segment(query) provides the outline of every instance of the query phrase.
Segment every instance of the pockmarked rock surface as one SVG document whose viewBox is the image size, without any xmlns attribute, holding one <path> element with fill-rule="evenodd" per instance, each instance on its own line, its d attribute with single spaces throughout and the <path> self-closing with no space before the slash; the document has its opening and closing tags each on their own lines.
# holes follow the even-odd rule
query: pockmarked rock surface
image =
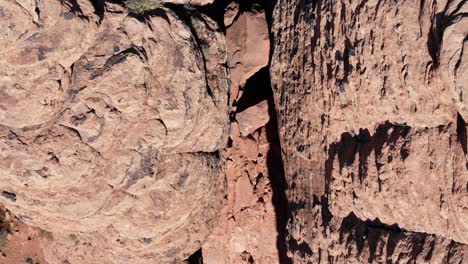
<svg viewBox="0 0 468 264">
<path fill-rule="evenodd" d="M 215 22 L 203 14 L 193 15 L 196 26 L 186 24 L 175 12 L 165 8 L 142 20 L 128 15 L 122 6 L 108 2 L 97 4 L 91 1 L 17 1 L 0 0 L 0 44 L 1 48 L 0 69 L 0 185 L 2 203 L 25 223 L 54 234 L 54 238 L 44 250 L 44 258 L 49 263 L 154 263 L 155 258 L 162 263 L 182 261 L 199 248 L 214 227 L 225 191 L 223 152 L 227 142 L 228 120 L 227 100 L 228 88 L 224 38 Z M 210 47 L 200 47 L 200 40 L 210 43 Z"/>
<path fill-rule="evenodd" d="M 464 263 L 468 256 L 468 179 L 466 94 L 468 90 L 467 75 L 468 55 L 466 47 L 468 30 L 467 1 L 445 0 L 389 2 L 390 1 L 278 1 L 272 16 L 272 27 L 274 50 L 270 69 L 275 97 L 288 188 L 287 193 L 290 213 L 287 230 L 288 252 L 294 263 L 325 262 L 401 262 Z"/>
<path fill-rule="evenodd" d="M 0 263 L 200 263 L 320 263 L 466 263 L 468 258 L 468 109 L 467 0 L 384 1 L 380 0 L 337 1 L 262 1 L 162 0 L 160 8 L 138 15 L 128 13 L 121 1 L 69 0 L 0 0 L 0 217 Z"/>
</svg>

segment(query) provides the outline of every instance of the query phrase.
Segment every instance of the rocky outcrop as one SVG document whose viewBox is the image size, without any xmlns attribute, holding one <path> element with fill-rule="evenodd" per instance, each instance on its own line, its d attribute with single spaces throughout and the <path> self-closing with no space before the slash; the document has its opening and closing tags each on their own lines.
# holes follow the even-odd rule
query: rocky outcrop
<svg viewBox="0 0 468 264">
<path fill-rule="evenodd" d="M 277 246 L 279 238 L 276 215 L 276 194 L 271 185 L 276 184 L 275 180 L 279 178 L 278 171 L 273 171 L 271 162 L 273 159 L 280 160 L 281 156 L 274 143 L 278 138 L 273 138 L 276 129 L 272 121 L 266 126 L 260 127 L 252 133 L 245 137 L 242 136 L 237 123 L 233 123 L 231 129 L 231 144 L 227 151 L 226 170 L 226 177 L 228 188 L 225 206 L 221 214 L 221 218 L 218 226 L 203 246 L 204 263 L 210 264 L 251 263 L 280 263 Z"/>
<path fill-rule="evenodd" d="M 271 68 L 272 82 L 279 119 L 279 126 L 288 188 L 287 192 L 290 208 L 288 227 L 288 250 L 295 263 L 323 262 L 422 262 L 426 261 L 460 263 L 466 258 L 468 250 L 468 183 L 465 100 L 467 55 L 466 50 L 466 1 L 435 1 L 423 1 L 417 5 L 410 1 L 395 2 L 381 1 L 282 1 L 277 3 L 273 15 L 273 36 L 274 50 Z"/>
<path fill-rule="evenodd" d="M 268 26 L 266 22 L 266 18 L 264 8 L 257 3 L 232 6 L 235 2 L 227 8 L 233 8 L 227 10 L 237 10 L 237 14 L 232 19 L 233 15 L 227 12 L 226 21 L 229 25 L 226 30 L 226 45 L 229 58 L 228 62 L 230 70 L 231 90 L 231 99 L 232 111 L 236 111 L 237 101 L 242 97 L 243 89 L 248 79 L 261 69 L 267 66 L 269 62 L 269 56 L 270 46 Z M 230 23 L 229 19 L 234 21 Z M 235 11 L 230 12 L 235 13 Z"/>
<path fill-rule="evenodd" d="M 251 263 L 282 263 L 285 257 L 284 242 L 284 222 L 281 217 L 285 215 L 285 195 L 276 188 L 284 183 L 284 179 L 274 105 L 268 68 L 270 45 L 268 27 L 264 6 L 257 3 L 231 2 L 225 9 L 226 42 L 230 74 L 231 88 L 230 116 L 231 120 L 228 148 L 226 154 L 226 167 L 227 195 L 218 225 L 202 248 L 204 263 L 210 264 Z"/>
<path fill-rule="evenodd" d="M 130 15 L 123 1 L 81 0 L 0 0 L 0 204 L 0 263 L 367 263 L 464 263 L 468 256 L 467 64 L 468 4 L 467 0 L 384 1 L 380 0 L 338 1 L 303 0 L 263 1 L 164 0 L 151 2 L 156 9 Z"/>
<path fill-rule="evenodd" d="M 192 10 L 191 21 L 184 21 L 183 10 L 159 9 L 143 17 L 129 16 L 121 5 L 96 1 L 33 1 L 19 2 L 2 0 L 0 5 L 1 19 L 7 30 L 2 30 L 0 68 L 1 91 L 0 102 L 0 190 L 4 192 L 2 203 L 28 225 L 39 227 L 55 235 L 43 255 L 49 263 L 145 263 L 182 261 L 198 249 L 215 225 L 225 190 L 223 152 L 227 142 L 228 122 L 228 88 L 224 38 L 214 20 Z M 70 241 L 69 236 L 76 237 L 76 241 Z"/>
</svg>

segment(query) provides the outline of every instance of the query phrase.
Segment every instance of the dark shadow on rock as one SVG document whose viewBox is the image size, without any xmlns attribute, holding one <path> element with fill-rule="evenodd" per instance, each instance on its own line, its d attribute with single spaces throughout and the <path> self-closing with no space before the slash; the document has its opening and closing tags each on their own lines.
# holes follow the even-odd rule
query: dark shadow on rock
<svg viewBox="0 0 468 264">
<path fill-rule="evenodd" d="M 369 162 L 373 162 L 379 172 L 383 164 L 381 160 L 382 156 L 382 151 L 385 146 L 392 150 L 399 148 L 399 155 L 402 162 L 409 156 L 409 149 L 407 145 L 409 141 L 411 127 L 405 125 L 393 124 L 389 122 L 377 126 L 375 134 L 371 135 L 368 129 L 360 129 L 359 134 L 356 135 L 346 132 L 341 135 L 340 141 L 331 144 L 328 149 L 328 158 L 325 164 L 326 193 L 329 193 L 327 182 L 331 181 L 334 161 L 337 157 L 340 173 L 345 166 L 351 166 L 355 161 L 357 155 L 358 158 L 358 174 L 361 184 L 368 175 Z M 375 155 L 375 160 L 368 160 L 373 151 Z M 391 162 L 392 157 L 387 157 L 386 162 Z M 401 146 L 397 146 L 398 141 L 402 141 Z"/>
<path fill-rule="evenodd" d="M 424 233 L 407 231 L 401 228 L 396 224 L 390 225 L 382 223 L 378 218 L 374 220 L 360 220 L 352 211 L 348 216 L 343 219 L 340 228 L 339 242 L 349 247 L 356 247 L 358 254 L 362 254 L 366 250 L 369 254 L 368 263 L 374 262 L 378 256 L 387 256 L 387 263 L 391 263 L 391 257 L 396 253 L 396 248 L 402 245 L 406 248 L 405 253 L 412 264 L 421 253 L 426 252 L 425 261 L 431 260 L 436 236 Z M 423 250 L 429 246 L 429 250 L 425 251 Z"/>
<path fill-rule="evenodd" d="M 267 163 L 273 194 L 273 203 L 275 207 L 275 212 L 278 235 L 277 236 L 277 246 L 279 255 L 280 263 L 292 263 L 291 259 L 287 257 L 286 238 L 286 227 L 289 217 L 288 202 L 286 194 L 287 182 L 286 184 L 285 174 L 281 152 L 281 148 L 278 130 L 275 107 L 274 106 L 273 96 L 272 94 L 268 101 L 271 120 L 267 125 L 267 136 L 270 143 L 270 148 L 267 157 Z"/>
<path fill-rule="evenodd" d="M 193 253 L 185 262 L 188 264 L 203 264 L 203 259 L 202 250 L 200 247 L 200 249 Z"/>
<path fill-rule="evenodd" d="M 236 108 L 237 106 L 236 112 L 241 112 L 248 108 L 257 104 L 266 99 L 273 98 L 272 90 L 264 87 L 270 87 L 269 72 L 268 67 L 264 67 L 247 80 L 243 90 L 243 94 L 235 104 Z M 269 105 L 269 109 L 272 106 L 274 110 L 274 106 Z"/>
<path fill-rule="evenodd" d="M 312 250 L 309 244 L 308 245 L 305 241 L 301 241 L 299 244 L 297 240 L 293 238 L 289 238 L 287 242 L 288 244 L 288 249 L 292 252 L 299 255 L 303 258 L 310 256 L 313 254 Z M 290 262 L 288 263 L 293 263 L 289 260 Z"/>
<path fill-rule="evenodd" d="M 460 143 L 463 150 L 464 154 L 467 154 L 467 128 L 466 123 L 462 116 L 458 113 L 457 116 L 457 139 L 459 143 Z"/>
<path fill-rule="evenodd" d="M 268 100 L 268 105 L 270 120 L 266 126 L 266 135 L 270 144 L 270 148 L 267 154 L 267 163 L 269 178 L 271 184 L 273 197 L 272 198 L 275 212 L 277 231 L 277 246 L 280 263 L 285 264 L 292 263 L 287 254 L 286 239 L 286 224 L 288 220 L 288 203 L 286 195 L 286 183 L 282 158 L 281 153 L 281 149 L 278 131 L 278 127 L 272 89 L 271 89 L 269 69 L 265 67 L 252 76 L 246 83 L 244 87 L 244 92 L 237 103 L 237 112 L 240 112 L 264 100 Z M 297 248 L 307 248 L 306 245 L 298 244 Z M 292 246 L 296 248 L 296 245 L 290 245 Z"/>
<path fill-rule="evenodd" d="M 432 69 L 437 69 L 439 65 L 440 50 L 442 46 L 443 35 L 446 29 L 450 26 L 459 21 L 463 18 L 468 16 L 468 13 L 462 11 L 462 7 L 468 2 L 465 0 L 460 1 L 453 11 L 449 13 L 448 11 L 454 1 L 452 0 L 448 0 L 443 11 L 437 13 L 432 17 L 431 22 L 431 27 L 428 33 L 427 48 L 432 60 Z"/>
</svg>

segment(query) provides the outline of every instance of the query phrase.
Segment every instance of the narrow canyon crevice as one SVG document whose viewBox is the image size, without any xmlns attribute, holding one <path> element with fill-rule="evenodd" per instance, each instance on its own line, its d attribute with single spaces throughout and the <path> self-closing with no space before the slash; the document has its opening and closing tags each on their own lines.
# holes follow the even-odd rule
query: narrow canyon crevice
<svg viewBox="0 0 468 264">
<path fill-rule="evenodd" d="M 285 245 L 287 214 L 287 201 L 285 191 L 286 186 L 273 95 L 270 80 L 269 64 L 271 53 L 271 38 L 269 26 L 272 8 L 271 4 L 266 1 L 243 2 L 226 1 L 223 7 L 226 36 L 226 40 L 231 87 L 230 110 L 230 136 L 226 158 L 228 189 L 225 211 L 222 215 L 220 226 L 202 247 L 205 263 L 290 263 Z M 247 43 L 257 43 L 247 47 Z M 238 245 L 232 245 L 233 241 Z"/>
<path fill-rule="evenodd" d="M 20 1 L 0 0 L 0 69 L 0 263 L 155 263 L 219 264 L 308 263 L 465 263 L 468 256 L 468 165 L 466 88 L 467 78 L 467 0 L 423 0 L 417 5 L 410 1 L 232 0 L 154 0 L 146 13 L 129 13 L 124 0 L 60 0 Z"/>
<path fill-rule="evenodd" d="M 220 29 L 227 35 L 227 71 L 231 73 L 230 85 L 238 85 L 238 94 L 229 101 L 231 132 L 225 157 L 227 163 L 232 162 L 235 168 L 248 175 L 250 186 L 242 185 L 246 183 L 242 175 L 227 174 L 228 190 L 225 207 L 221 216 L 219 226 L 210 240 L 187 259 L 186 263 L 236 263 L 241 260 L 247 263 L 264 263 L 268 262 L 291 263 L 287 255 L 286 239 L 287 208 L 286 187 L 273 94 L 270 81 L 269 65 L 271 54 L 271 36 L 270 28 L 273 3 L 266 1 L 255 1 L 250 3 L 233 1 L 216 1 L 206 6 L 189 8 L 183 5 L 166 4 L 191 30 L 203 59 L 205 72 L 208 71 L 206 64 L 208 54 L 204 54 L 207 45 L 206 41 L 198 36 L 195 24 L 202 14 L 210 17 L 218 23 Z M 244 38 L 243 34 L 253 34 L 248 32 L 259 33 L 264 45 L 268 45 L 262 53 L 264 57 L 252 62 L 250 58 L 237 55 L 255 51 L 255 47 L 243 45 L 258 36 L 247 36 L 244 44 L 235 38 Z M 221 250 L 220 243 L 236 237 L 240 239 L 247 239 L 248 246 L 240 252 L 230 246 L 219 256 L 212 252 Z M 228 225 L 233 225 L 240 229 L 251 225 L 250 233 L 256 234 L 273 241 L 249 240 L 249 233 L 239 233 Z M 259 28 L 255 28 L 256 25 L 242 24 L 252 14 L 260 22 Z M 247 133 L 232 128 L 232 126 L 240 127 L 252 126 Z M 242 195 L 251 195 L 254 200 L 247 202 L 242 200 Z M 255 231 L 255 225 L 266 225 L 265 230 Z M 258 215 L 267 218 L 266 222 L 258 219 Z M 207 90 L 211 97 L 208 78 L 207 79 Z M 245 117 L 237 121 L 237 113 Z M 248 112 L 253 108 L 258 110 L 253 114 Z M 229 185 L 235 185 L 234 190 L 229 189 Z M 263 207 L 263 213 L 259 213 L 259 207 Z M 249 77 L 242 80 L 241 74 Z M 235 224 L 226 224 L 234 219 Z M 256 152 L 257 160 L 252 156 Z M 242 25 L 236 27 L 236 22 Z M 225 11 L 232 12 L 227 15 Z M 205 251 L 206 258 L 202 256 Z M 249 210 L 253 211 L 245 214 Z"/>
<path fill-rule="evenodd" d="M 285 240 L 286 234 L 286 226 L 288 214 L 286 192 L 286 183 L 284 173 L 284 169 L 281 154 L 281 149 L 278 131 L 278 127 L 274 105 L 274 100 L 270 82 L 269 66 L 267 66 L 248 79 L 244 88 L 244 92 L 236 105 L 238 113 L 265 100 L 269 103 L 267 109 L 270 120 L 265 126 L 266 137 L 270 146 L 267 154 L 267 161 L 268 177 L 270 182 L 272 194 L 271 201 L 274 206 L 274 212 L 276 220 L 277 242 L 277 249 L 280 263 L 287 263 L 291 262 L 287 255 Z"/>
</svg>

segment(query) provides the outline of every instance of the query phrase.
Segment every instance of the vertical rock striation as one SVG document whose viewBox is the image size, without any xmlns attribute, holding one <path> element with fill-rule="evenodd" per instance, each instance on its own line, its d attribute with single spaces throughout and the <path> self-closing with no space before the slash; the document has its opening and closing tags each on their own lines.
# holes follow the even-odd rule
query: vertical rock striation
<svg viewBox="0 0 468 264">
<path fill-rule="evenodd" d="M 274 51 L 270 69 L 275 97 L 288 188 L 287 192 L 290 212 L 288 226 L 288 250 L 295 263 L 323 262 L 405 262 L 410 261 L 459 263 L 466 259 L 468 252 L 468 165 L 466 135 L 466 94 L 468 86 L 466 82 L 468 58 L 465 48 L 468 30 L 466 12 L 468 5 L 466 1 L 420 1 L 419 5 L 411 1 L 278 1 L 273 14 L 273 35 Z"/>
<path fill-rule="evenodd" d="M 468 257 L 468 152 L 467 138 L 468 50 L 468 0 L 385 1 L 381 0 L 280 0 L 276 1 L 162 0 L 159 8 L 137 15 L 128 13 L 121 1 L 85 0 L 0 0 L 0 253 L 0 263 L 219 263 L 465 263 Z"/>
</svg>

